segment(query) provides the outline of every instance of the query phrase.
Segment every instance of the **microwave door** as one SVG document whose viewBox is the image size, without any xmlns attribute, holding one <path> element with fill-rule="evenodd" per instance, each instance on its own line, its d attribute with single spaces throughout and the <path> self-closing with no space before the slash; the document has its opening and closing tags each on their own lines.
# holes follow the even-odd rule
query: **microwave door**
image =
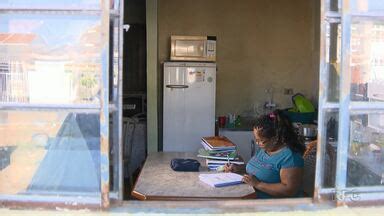
<svg viewBox="0 0 384 216">
<path fill-rule="evenodd" d="M 205 55 L 205 45 L 204 41 L 196 40 L 181 40 L 175 42 L 175 52 L 174 54 L 176 58 L 180 58 L 182 60 L 195 59 L 197 60 L 203 58 Z"/>
</svg>

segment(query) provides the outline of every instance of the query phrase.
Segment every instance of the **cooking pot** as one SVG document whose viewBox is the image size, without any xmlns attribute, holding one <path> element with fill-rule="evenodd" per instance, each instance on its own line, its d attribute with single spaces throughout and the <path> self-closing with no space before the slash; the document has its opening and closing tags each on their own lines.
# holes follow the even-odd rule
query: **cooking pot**
<svg viewBox="0 0 384 216">
<path fill-rule="evenodd" d="M 299 134 L 304 137 L 316 137 L 317 135 L 317 126 L 313 124 L 303 124 L 299 126 Z"/>
</svg>

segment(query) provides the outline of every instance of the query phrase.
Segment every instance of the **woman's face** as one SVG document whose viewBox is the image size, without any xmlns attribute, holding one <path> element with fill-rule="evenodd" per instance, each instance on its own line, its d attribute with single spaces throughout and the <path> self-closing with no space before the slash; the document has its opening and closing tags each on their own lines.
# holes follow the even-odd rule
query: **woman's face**
<svg viewBox="0 0 384 216">
<path fill-rule="evenodd" d="M 260 148 L 264 149 L 268 148 L 269 145 L 271 141 L 270 139 L 262 137 L 260 134 L 260 129 L 256 128 L 255 129 L 254 127 L 253 132 L 255 139 L 255 141 Z"/>
</svg>

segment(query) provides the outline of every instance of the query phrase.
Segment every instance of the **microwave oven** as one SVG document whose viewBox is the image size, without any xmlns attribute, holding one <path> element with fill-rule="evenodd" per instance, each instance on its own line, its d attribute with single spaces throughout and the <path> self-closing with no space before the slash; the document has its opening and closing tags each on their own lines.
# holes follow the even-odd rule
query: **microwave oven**
<svg viewBox="0 0 384 216">
<path fill-rule="evenodd" d="M 216 62 L 216 36 L 171 36 L 171 46 L 170 61 L 197 61 Z"/>
</svg>

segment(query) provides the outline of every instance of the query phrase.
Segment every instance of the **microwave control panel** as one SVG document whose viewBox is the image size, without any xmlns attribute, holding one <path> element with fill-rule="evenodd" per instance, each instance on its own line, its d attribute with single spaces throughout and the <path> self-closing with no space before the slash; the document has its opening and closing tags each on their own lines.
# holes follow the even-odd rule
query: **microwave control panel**
<svg viewBox="0 0 384 216">
<path fill-rule="evenodd" d="M 207 57 L 214 57 L 216 54 L 216 41 L 214 40 L 207 40 Z"/>
<path fill-rule="evenodd" d="M 215 59 L 216 57 L 216 37 L 214 36 L 207 36 L 207 44 L 206 48 L 207 48 L 206 54 L 208 58 L 212 58 Z"/>
</svg>

